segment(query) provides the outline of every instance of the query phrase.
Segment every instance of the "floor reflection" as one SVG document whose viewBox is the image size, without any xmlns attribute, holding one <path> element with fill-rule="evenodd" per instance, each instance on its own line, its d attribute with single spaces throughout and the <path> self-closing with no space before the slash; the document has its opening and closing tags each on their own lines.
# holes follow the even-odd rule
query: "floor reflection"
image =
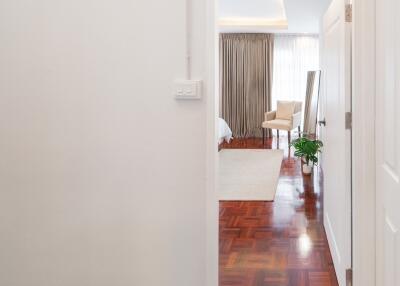
<svg viewBox="0 0 400 286">
<path fill-rule="evenodd" d="M 312 242 L 309 236 L 305 233 L 301 235 L 300 236 L 298 240 L 298 249 L 302 257 L 307 258 L 312 248 Z"/>
<path fill-rule="evenodd" d="M 234 139 L 230 145 L 226 145 L 222 148 L 259 148 L 272 149 L 279 148 L 285 150 L 285 157 L 282 164 L 278 188 L 274 202 L 225 202 L 220 204 L 220 255 L 219 259 L 220 269 L 220 286 L 274 285 L 279 286 L 307 286 L 311 285 L 326 286 L 338 286 L 323 225 L 322 206 L 323 208 L 322 173 L 317 167 L 313 176 L 302 176 L 300 161 L 293 156 L 293 150 L 288 149 L 287 138 L 281 136 L 279 144 L 275 138 L 267 140 L 263 146 L 261 139 Z"/>
</svg>

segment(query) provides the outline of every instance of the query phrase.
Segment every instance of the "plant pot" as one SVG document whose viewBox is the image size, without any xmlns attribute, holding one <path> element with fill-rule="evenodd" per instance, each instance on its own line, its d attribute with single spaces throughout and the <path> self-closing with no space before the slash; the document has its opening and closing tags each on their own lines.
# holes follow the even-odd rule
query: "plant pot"
<svg viewBox="0 0 400 286">
<path fill-rule="evenodd" d="M 303 164 L 302 170 L 303 172 L 303 174 L 308 175 L 310 175 L 312 172 L 313 166 L 311 165 Z"/>
</svg>

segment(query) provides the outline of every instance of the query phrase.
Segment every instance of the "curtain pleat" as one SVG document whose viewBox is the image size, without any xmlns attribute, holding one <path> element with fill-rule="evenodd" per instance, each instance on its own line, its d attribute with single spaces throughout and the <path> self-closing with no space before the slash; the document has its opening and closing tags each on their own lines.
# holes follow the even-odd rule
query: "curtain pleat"
<svg viewBox="0 0 400 286">
<path fill-rule="evenodd" d="M 227 122 L 232 130 L 234 137 L 261 137 L 262 133 L 261 124 L 264 120 L 264 113 L 271 110 L 271 98 L 273 66 L 273 35 L 269 34 L 221 34 L 220 39 L 220 88 L 222 111 L 221 115 Z"/>
</svg>

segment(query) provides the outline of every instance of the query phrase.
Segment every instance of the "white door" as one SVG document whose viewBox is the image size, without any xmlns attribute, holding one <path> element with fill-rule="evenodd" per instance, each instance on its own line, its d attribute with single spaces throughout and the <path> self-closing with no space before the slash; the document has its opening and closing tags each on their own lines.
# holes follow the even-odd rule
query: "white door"
<svg viewBox="0 0 400 286">
<path fill-rule="evenodd" d="M 324 224 L 338 280 L 340 286 L 346 286 L 346 270 L 351 268 L 351 147 L 351 131 L 346 128 L 346 112 L 351 112 L 351 23 L 346 23 L 346 0 L 333 0 L 323 19 L 321 38 L 321 61 L 323 86 L 322 115 L 326 121 L 326 126 L 321 127 L 321 138 L 324 144 L 323 154 L 324 186 Z"/>
<path fill-rule="evenodd" d="M 379 0 L 376 7 L 376 43 L 376 64 L 377 68 L 376 77 L 377 90 L 376 109 L 376 139 L 377 183 L 376 187 L 377 217 L 376 225 L 377 229 L 376 237 L 377 241 L 377 286 L 389 286 L 400 285 L 400 177 L 400 71 L 400 4 L 398 0 Z"/>
</svg>

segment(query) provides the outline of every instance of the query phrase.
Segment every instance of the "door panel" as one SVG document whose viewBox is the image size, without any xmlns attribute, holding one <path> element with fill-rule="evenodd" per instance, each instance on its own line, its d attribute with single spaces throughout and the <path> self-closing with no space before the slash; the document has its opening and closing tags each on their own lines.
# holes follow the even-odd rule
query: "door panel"
<svg viewBox="0 0 400 286">
<path fill-rule="evenodd" d="M 377 242 L 377 285 L 387 286 L 400 285 L 400 203 L 400 171 L 399 167 L 400 157 L 399 147 L 400 119 L 400 75 L 399 71 L 400 65 L 400 21 L 398 16 L 400 11 L 399 0 L 381 0 L 377 3 L 376 32 L 377 41 L 376 50 L 376 64 L 377 68 L 376 79 L 377 90 L 376 111 L 376 131 L 377 179 L 376 194 L 377 210 L 376 234 Z"/>
<path fill-rule="evenodd" d="M 345 115 L 347 111 L 351 111 L 351 72 L 350 67 L 351 57 L 351 44 L 350 25 L 345 20 L 345 0 L 334 0 L 323 18 L 322 33 L 322 66 L 324 93 L 324 100 L 323 115 L 326 120 L 326 125 L 322 130 L 324 146 L 323 155 L 324 183 L 324 223 L 338 279 L 339 285 L 346 286 L 346 269 L 351 268 L 351 131 L 346 129 Z"/>
</svg>

